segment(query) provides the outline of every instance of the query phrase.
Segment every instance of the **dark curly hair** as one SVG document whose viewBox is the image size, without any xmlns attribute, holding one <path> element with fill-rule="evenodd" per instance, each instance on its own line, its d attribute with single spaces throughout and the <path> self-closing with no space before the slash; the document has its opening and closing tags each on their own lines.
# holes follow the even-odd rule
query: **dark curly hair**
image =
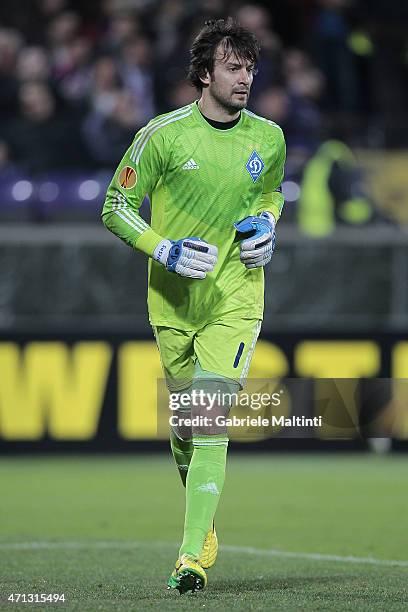
<svg viewBox="0 0 408 612">
<path fill-rule="evenodd" d="M 188 74 L 188 78 L 192 84 L 199 90 L 203 89 L 204 85 L 200 78 L 207 72 L 212 75 L 214 67 L 214 58 L 217 47 L 221 41 L 223 42 L 224 58 L 233 53 L 239 58 L 249 61 L 255 65 L 259 57 L 260 47 L 255 35 L 247 29 L 243 27 L 229 16 L 227 19 L 209 20 L 205 22 L 205 25 L 194 40 L 190 52 L 190 62 Z"/>
</svg>

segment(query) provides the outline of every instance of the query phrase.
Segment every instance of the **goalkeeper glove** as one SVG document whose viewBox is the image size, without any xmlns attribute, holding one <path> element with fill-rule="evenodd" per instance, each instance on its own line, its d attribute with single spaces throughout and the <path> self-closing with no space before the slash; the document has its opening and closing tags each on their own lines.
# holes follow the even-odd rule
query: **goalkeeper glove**
<svg viewBox="0 0 408 612">
<path fill-rule="evenodd" d="M 265 266 L 271 260 L 275 247 L 275 221 L 274 217 L 271 213 L 264 211 L 258 216 L 249 216 L 234 224 L 235 227 L 239 233 L 245 236 L 241 237 L 240 254 L 240 258 L 242 263 L 249 269 Z"/>
<path fill-rule="evenodd" d="M 168 271 L 177 273 L 182 276 L 191 278 L 204 279 L 207 273 L 213 271 L 215 265 L 218 257 L 218 248 L 196 237 L 189 237 L 176 241 L 164 239 L 156 247 L 153 254 L 153 258 L 165 266 Z"/>
</svg>

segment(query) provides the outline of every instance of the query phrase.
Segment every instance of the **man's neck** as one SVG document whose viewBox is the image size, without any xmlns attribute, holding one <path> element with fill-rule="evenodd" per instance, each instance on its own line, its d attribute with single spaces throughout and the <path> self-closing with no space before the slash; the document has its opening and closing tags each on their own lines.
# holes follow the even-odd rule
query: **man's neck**
<svg viewBox="0 0 408 612">
<path fill-rule="evenodd" d="M 228 130 L 234 127 L 235 127 L 240 120 L 240 116 L 239 116 L 234 120 L 226 122 L 222 122 L 213 120 L 207 117 L 203 114 L 199 108 L 198 109 L 200 113 L 208 124 L 215 128 L 219 130 Z"/>
<path fill-rule="evenodd" d="M 204 95 L 204 92 L 202 96 L 198 102 L 198 106 L 202 114 L 209 119 L 218 122 L 231 122 L 240 117 L 240 110 L 231 113 L 226 109 L 217 103 L 214 99 Z"/>
</svg>

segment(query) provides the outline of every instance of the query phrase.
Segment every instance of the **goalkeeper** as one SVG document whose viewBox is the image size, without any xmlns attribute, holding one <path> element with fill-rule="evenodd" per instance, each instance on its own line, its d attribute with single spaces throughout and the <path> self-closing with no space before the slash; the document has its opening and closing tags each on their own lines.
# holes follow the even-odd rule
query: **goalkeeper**
<svg viewBox="0 0 408 612">
<path fill-rule="evenodd" d="M 275 226 L 284 205 L 280 187 L 283 176 L 285 155 L 284 137 L 278 125 L 246 110 L 259 52 L 258 42 L 253 34 L 232 20 L 208 21 L 192 44 L 189 78 L 201 95 L 198 101 L 153 119 L 139 131 L 116 171 L 108 190 L 103 210 L 103 221 L 106 227 L 133 248 L 143 251 L 149 258 L 148 308 L 168 388 L 173 393 L 202 389 L 209 393 L 218 391 L 236 394 L 244 385 L 263 318 L 264 284 L 263 268 L 271 259 L 275 243 Z M 204 588 L 207 582 L 205 569 L 214 564 L 218 546 L 213 520 L 224 483 L 228 436 L 224 427 L 209 424 L 189 428 L 181 422 L 170 431 L 172 451 L 185 487 L 186 505 L 183 543 L 168 586 L 182 593 Z M 151 204 L 151 226 L 141 218 L 138 211 L 146 193 Z M 191 406 L 190 416 L 209 414 L 205 406 Z M 229 405 L 213 405 L 214 415 L 228 413 Z"/>
</svg>

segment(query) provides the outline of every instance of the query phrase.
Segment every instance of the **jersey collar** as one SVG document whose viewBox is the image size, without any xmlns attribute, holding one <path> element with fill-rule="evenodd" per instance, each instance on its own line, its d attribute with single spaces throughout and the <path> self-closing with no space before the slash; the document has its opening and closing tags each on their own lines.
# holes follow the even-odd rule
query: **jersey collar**
<svg viewBox="0 0 408 612">
<path fill-rule="evenodd" d="M 220 129 L 210 124 L 207 120 L 202 114 L 198 106 L 198 99 L 192 103 L 193 113 L 196 119 L 204 126 L 208 129 L 213 131 L 215 133 L 222 135 L 226 135 L 230 134 L 236 130 L 240 127 L 243 121 L 243 117 L 244 113 L 241 111 L 239 120 L 236 124 L 231 127 L 227 129 Z"/>
</svg>

